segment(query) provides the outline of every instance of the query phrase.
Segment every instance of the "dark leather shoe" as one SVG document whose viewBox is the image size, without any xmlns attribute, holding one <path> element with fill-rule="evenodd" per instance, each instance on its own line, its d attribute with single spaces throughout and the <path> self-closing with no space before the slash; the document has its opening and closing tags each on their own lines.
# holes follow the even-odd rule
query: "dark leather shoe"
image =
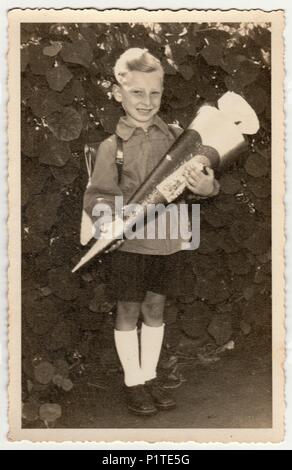
<svg viewBox="0 0 292 470">
<path fill-rule="evenodd" d="M 127 406 L 130 411 L 138 415 L 146 416 L 150 416 L 156 414 L 158 410 L 157 409 L 152 400 L 150 395 L 142 384 L 136 386 L 126 387 L 127 402 Z"/>
<path fill-rule="evenodd" d="M 154 405 L 160 410 L 167 410 L 172 409 L 176 407 L 176 403 L 174 399 L 170 397 L 168 393 L 163 389 L 160 386 L 156 378 L 153 379 L 145 382 L 145 387 L 150 394 L 152 398 Z"/>
</svg>

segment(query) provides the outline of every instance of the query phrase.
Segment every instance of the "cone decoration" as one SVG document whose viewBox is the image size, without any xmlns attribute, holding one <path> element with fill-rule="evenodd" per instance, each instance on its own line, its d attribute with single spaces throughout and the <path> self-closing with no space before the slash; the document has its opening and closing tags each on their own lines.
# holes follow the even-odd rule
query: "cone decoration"
<svg viewBox="0 0 292 470">
<path fill-rule="evenodd" d="M 123 220 L 119 218 L 114 219 L 112 223 L 108 224 L 107 229 L 93 245 L 71 272 L 76 271 L 94 257 L 101 254 L 117 241 L 127 234 L 128 230 L 145 217 L 148 204 L 167 204 L 176 199 L 184 190 L 186 186 L 184 171 L 187 166 L 195 166 L 203 171 L 206 161 L 214 169 L 223 169 L 227 164 L 236 159 L 247 144 L 244 134 L 253 135 L 259 130 L 259 122 L 256 114 L 252 107 L 239 95 L 233 92 L 226 92 L 218 101 L 218 107 L 207 105 L 202 106 L 193 120 L 174 143 L 149 175 L 146 180 L 137 190 L 126 204 L 140 204 L 140 210 L 125 216 Z"/>
</svg>

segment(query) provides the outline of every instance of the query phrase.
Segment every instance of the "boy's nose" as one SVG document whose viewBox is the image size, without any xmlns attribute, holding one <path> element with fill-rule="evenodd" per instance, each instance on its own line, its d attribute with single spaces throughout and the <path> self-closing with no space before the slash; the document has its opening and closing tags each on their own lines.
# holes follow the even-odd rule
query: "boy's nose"
<svg viewBox="0 0 292 470">
<path fill-rule="evenodd" d="M 150 95 L 148 96 L 149 95 L 144 95 L 143 100 L 143 104 L 147 106 L 150 106 L 151 104 L 151 99 Z"/>
</svg>

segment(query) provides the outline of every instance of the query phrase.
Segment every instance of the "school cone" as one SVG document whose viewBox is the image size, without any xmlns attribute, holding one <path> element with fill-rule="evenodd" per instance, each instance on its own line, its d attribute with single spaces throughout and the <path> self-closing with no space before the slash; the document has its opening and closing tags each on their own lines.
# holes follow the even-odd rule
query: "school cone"
<svg viewBox="0 0 292 470">
<path fill-rule="evenodd" d="M 229 163 L 237 158 L 242 150 L 248 145 L 244 134 L 251 135 L 256 133 L 259 128 L 259 122 L 256 114 L 252 107 L 239 95 L 233 92 L 226 92 L 218 101 L 218 106 L 203 105 L 198 111 L 196 116 L 190 124 L 173 144 L 144 182 L 126 204 L 138 204 L 140 209 L 125 216 L 123 220 L 116 218 L 108 225 L 106 230 L 74 268 L 71 272 L 75 272 L 92 258 L 101 254 L 118 240 L 124 237 L 134 224 L 144 219 L 149 204 L 169 203 L 177 198 L 184 190 L 186 186 L 184 175 L 185 168 L 189 166 L 195 166 L 203 170 L 204 157 L 208 158 L 213 169 L 217 167 L 221 170 Z"/>
</svg>

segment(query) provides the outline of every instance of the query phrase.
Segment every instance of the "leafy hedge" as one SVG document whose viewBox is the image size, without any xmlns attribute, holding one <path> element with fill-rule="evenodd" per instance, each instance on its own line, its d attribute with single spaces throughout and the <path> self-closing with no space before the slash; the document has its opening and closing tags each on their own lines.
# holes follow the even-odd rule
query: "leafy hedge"
<svg viewBox="0 0 292 470">
<path fill-rule="evenodd" d="M 84 143 L 101 141 L 113 132 L 121 111 L 111 96 L 112 69 L 116 59 L 127 47 L 146 47 L 162 61 L 166 74 L 161 116 L 168 122 L 178 121 L 181 126 L 187 126 L 201 102 L 217 100 L 227 89 L 242 94 L 255 109 L 260 118 L 261 128 L 256 137 L 250 139 L 249 150 L 238 165 L 233 166 L 221 179 L 221 194 L 214 201 L 205 203 L 201 208 L 202 228 L 200 249 L 189 256 L 193 268 L 186 273 L 191 289 L 168 303 L 166 320 L 169 326 L 165 346 L 176 352 L 186 339 L 209 334 L 219 346 L 237 335 L 249 334 L 250 330 L 270 326 L 271 257 L 270 252 L 271 183 L 270 174 L 270 33 L 268 24 L 213 23 L 109 24 L 42 24 L 22 24 L 21 72 L 22 168 L 22 252 L 23 323 L 24 417 L 30 421 L 40 418 L 48 424 L 60 416 L 61 411 L 57 404 L 49 406 L 45 402 L 60 401 L 62 393 L 71 390 L 77 370 L 81 374 L 87 364 L 93 361 L 108 369 L 118 367 L 111 337 L 114 304 L 104 291 L 107 278 L 106 262 L 97 262 L 73 275 L 70 271 L 83 253 L 78 242 L 83 193 L 87 182 L 83 153 Z"/>
</svg>

